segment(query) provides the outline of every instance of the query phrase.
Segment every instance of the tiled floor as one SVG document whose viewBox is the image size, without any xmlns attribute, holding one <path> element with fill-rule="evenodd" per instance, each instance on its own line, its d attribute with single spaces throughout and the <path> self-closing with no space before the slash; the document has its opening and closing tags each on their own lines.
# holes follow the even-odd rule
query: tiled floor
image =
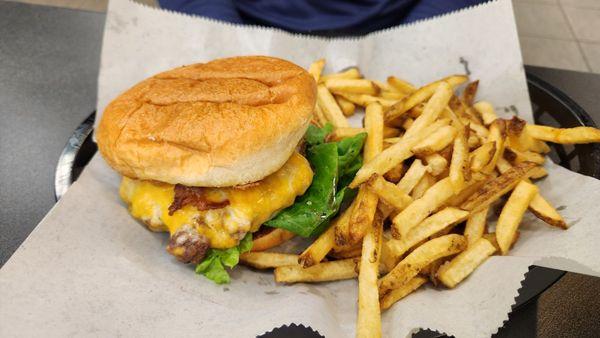
<svg viewBox="0 0 600 338">
<path fill-rule="evenodd" d="M 600 73 L 600 0 L 513 0 L 515 13 L 525 64 L 588 72 Z M 32 3 L 96 11 L 106 11 L 107 0 L 10 0 Z M 156 0 L 136 0 L 144 3 L 155 6 L 157 2 Z"/>
<path fill-rule="evenodd" d="M 525 63 L 535 65 L 581 71 L 600 73 L 600 0 L 513 0 L 517 24 Z"/>
</svg>

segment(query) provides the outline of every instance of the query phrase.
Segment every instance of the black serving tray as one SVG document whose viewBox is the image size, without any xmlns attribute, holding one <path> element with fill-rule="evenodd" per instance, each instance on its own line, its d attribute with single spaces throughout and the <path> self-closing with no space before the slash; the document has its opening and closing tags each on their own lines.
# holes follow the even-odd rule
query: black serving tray
<svg viewBox="0 0 600 338">
<path fill-rule="evenodd" d="M 531 73 L 526 73 L 530 97 L 535 121 L 540 124 L 558 127 L 596 126 L 593 120 L 580 106 L 561 91 Z M 75 131 L 68 141 L 60 156 L 55 173 L 55 196 L 57 200 L 63 195 L 71 184 L 76 180 L 83 169 L 97 151 L 97 147 L 91 138 L 95 116 L 94 111 Z M 600 179 L 600 144 L 563 145 L 557 144 L 549 144 L 552 150 L 549 155 L 554 162 L 568 169 L 582 174 Z M 534 299 L 560 279 L 566 273 L 563 271 L 535 266 L 531 266 L 528 272 L 513 306 L 513 311 L 519 309 Z M 259 337 L 266 338 L 284 337 L 288 338 L 303 337 L 322 337 L 318 333 L 304 326 L 291 325 L 277 328 Z M 412 336 L 421 338 L 432 337 L 447 337 L 435 332 L 423 329 Z"/>
</svg>

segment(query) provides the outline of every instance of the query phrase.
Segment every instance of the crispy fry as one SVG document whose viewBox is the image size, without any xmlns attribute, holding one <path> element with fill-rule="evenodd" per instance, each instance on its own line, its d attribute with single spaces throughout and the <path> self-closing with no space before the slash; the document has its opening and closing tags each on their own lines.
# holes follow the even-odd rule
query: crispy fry
<svg viewBox="0 0 600 338">
<path fill-rule="evenodd" d="M 345 138 L 350 137 L 352 137 L 360 133 L 367 132 L 364 128 L 342 127 L 341 128 L 337 128 L 331 133 L 327 136 L 327 140 L 330 141 L 338 141 Z"/>
<path fill-rule="evenodd" d="M 544 199 L 539 192 L 531 201 L 529 206 L 529 210 L 538 218 L 548 224 L 562 229 L 568 229 L 568 225 L 562 217 L 554 207 L 545 199 Z"/>
<path fill-rule="evenodd" d="M 402 124 L 402 129 L 403 127 L 406 131 L 407 130 L 411 127 L 414 122 L 414 119 L 412 118 L 406 118 Z"/>
<path fill-rule="evenodd" d="M 334 95 L 335 98 L 342 111 L 343 114 L 348 117 L 353 115 L 355 111 L 356 107 L 354 103 L 349 101 L 343 97 L 338 95 Z"/>
<path fill-rule="evenodd" d="M 385 108 L 391 107 L 397 100 L 392 100 L 374 96 L 366 94 L 358 94 L 343 92 L 337 92 L 338 95 L 359 106 L 365 107 L 369 104 L 374 103 L 379 103 Z"/>
<path fill-rule="evenodd" d="M 539 193 L 538 193 L 531 202 L 528 209 L 541 220 L 550 225 L 564 229 L 569 228 L 565 221 L 555 208 Z M 503 159 L 497 163 L 497 167 L 500 172 L 503 173 L 509 170 L 512 166 L 504 159 Z M 531 178 L 534 178 L 534 175 L 542 175 L 543 176 L 547 174 L 543 167 L 535 167 L 532 172 Z M 530 182 L 527 178 L 525 181 Z"/>
<path fill-rule="evenodd" d="M 354 202 L 355 206 L 350 217 L 349 224 L 348 242 L 352 243 L 356 243 L 366 234 L 373 221 L 377 206 L 378 197 L 365 186 L 360 186 L 358 194 Z M 365 117 L 365 128 L 367 131 L 367 138 L 364 149 L 364 160 L 369 161 L 382 151 L 383 143 L 383 110 L 380 104 L 374 103 L 367 106 Z"/>
<path fill-rule="evenodd" d="M 319 59 L 311 64 L 308 70 L 309 74 L 311 74 L 317 83 L 319 82 L 323 69 L 325 65 L 325 59 Z"/>
<path fill-rule="evenodd" d="M 511 147 L 505 147 L 504 154 L 504 158 L 513 164 L 516 164 L 526 162 L 530 162 L 542 165 L 545 161 L 545 157 L 535 152 L 529 151 L 520 151 Z"/>
<path fill-rule="evenodd" d="M 565 144 L 577 144 L 596 143 L 600 142 L 600 129 L 589 127 L 561 128 L 556 128 L 545 126 L 527 124 L 526 131 L 535 139 L 556 143 Z"/>
<path fill-rule="evenodd" d="M 513 167 L 504 173 L 497 177 L 486 181 L 480 189 L 472 195 L 464 202 L 460 206 L 461 209 L 473 212 L 481 210 L 487 207 L 492 203 L 499 199 L 503 195 L 512 189 L 521 181 L 529 177 L 536 166 L 534 163 L 522 163 Z"/>
<path fill-rule="evenodd" d="M 451 160 L 450 164 L 449 175 L 453 190 L 456 193 L 460 192 L 463 188 L 465 184 L 465 180 L 470 180 L 469 155 L 469 149 L 467 141 L 469 129 L 467 125 L 460 130 L 454 141 Z"/>
<path fill-rule="evenodd" d="M 489 135 L 489 131 L 487 128 L 480 124 L 474 123 L 470 123 L 469 126 L 470 128 L 480 139 L 485 140 L 487 139 Z"/>
<path fill-rule="evenodd" d="M 315 104 L 314 119 L 316 119 L 321 127 L 325 125 L 329 122 L 325 116 L 321 107 L 317 104 L 316 106 Z"/>
<path fill-rule="evenodd" d="M 390 182 L 388 182 L 379 175 L 375 174 L 367 183 L 368 188 L 380 197 L 384 201 L 398 210 L 402 210 L 408 205 L 412 202 L 412 198 L 396 185 Z"/>
<path fill-rule="evenodd" d="M 357 257 L 352 259 L 347 259 L 321 263 L 305 268 L 299 265 L 282 266 L 274 269 L 274 273 L 275 281 L 279 283 L 315 282 L 320 282 L 340 280 L 355 278 L 358 276 L 357 269 L 358 271 L 359 260 Z"/>
<path fill-rule="evenodd" d="M 289 231 L 280 228 L 276 228 L 267 234 L 263 236 L 257 238 L 253 240 L 253 245 L 251 251 L 255 252 L 258 251 L 263 251 L 268 249 L 279 245 L 294 237 L 296 235 Z"/>
<path fill-rule="evenodd" d="M 380 90 L 372 81 L 364 79 L 329 79 L 325 81 L 325 85 L 331 92 L 336 93 L 347 93 L 358 94 L 377 95 Z"/>
<path fill-rule="evenodd" d="M 490 256 L 496 251 L 493 245 L 485 239 L 479 237 L 479 239 L 450 261 L 440 267 L 437 273 L 437 277 L 447 288 L 453 288 L 470 274 Z"/>
<path fill-rule="evenodd" d="M 475 80 L 477 81 L 470 82 L 465 88 L 462 94 L 461 100 L 468 106 L 472 106 L 477 92 L 479 81 L 480 80 Z"/>
<path fill-rule="evenodd" d="M 408 251 L 423 241 L 445 229 L 448 229 L 457 224 L 465 220 L 469 216 L 468 212 L 456 208 L 448 207 L 428 217 L 408 232 L 407 236 L 402 236 L 399 240 L 391 239 L 385 243 L 388 253 L 393 259 L 397 260 Z"/>
<path fill-rule="evenodd" d="M 400 92 L 406 94 L 411 94 L 417 90 L 417 88 L 408 82 L 394 76 L 389 76 L 387 79 L 387 83 L 392 87 L 399 91 Z"/>
<path fill-rule="evenodd" d="M 479 211 L 472 213 L 467 220 L 464 231 L 464 235 L 467 240 L 468 245 L 470 246 L 474 243 L 481 238 L 485 231 L 486 227 L 487 216 L 489 211 L 489 206 Z"/>
<path fill-rule="evenodd" d="M 407 194 L 411 193 L 413 189 L 419 182 L 427 172 L 427 166 L 423 165 L 420 159 L 415 159 L 405 174 L 402 178 L 397 185 L 401 190 Z"/>
<path fill-rule="evenodd" d="M 505 255 L 508 251 L 515 233 L 522 219 L 523 215 L 527 209 L 531 201 L 538 192 L 538 188 L 534 185 L 521 180 L 515 188 L 505 205 L 499 217 L 496 228 L 496 238 L 502 254 Z"/>
<path fill-rule="evenodd" d="M 377 80 L 371 80 L 376 86 L 380 88 L 381 92 L 391 92 L 400 93 L 400 91 L 399 91 L 386 82 L 381 81 Z"/>
<path fill-rule="evenodd" d="M 469 149 L 475 149 L 481 145 L 481 141 L 478 136 L 471 134 L 470 134 L 468 138 L 468 145 Z"/>
<path fill-rule="evenodd" d="M 427 164 L 429 173 L 434 176 L 438 176 L 439 175 L 447 169 L 448 165 L 448 161 L 442 156 L 439 154 L 436 153 L 428 155 L 425 156 L 425 160 Z"/>
<path fill-rule="evenodd" d="M 281 266 L 296 265 L 298 264 L 298 255 L 278 253 L 268 252 L 247 252 L 240 255 L 240 262 L 246 265 L 259 269 L 267 269 L 279 267 Z"/>
<path fill-rule="evenodd" d="M 324 115 L 328 121 L 332 123 L 335 128 L 344 127 L 350 127 L 350 126 L 337 103 L 332 95 L 327 88 L 323 85 L 319 85 L 317 98 L 318 104 L 322 110 Z"/>
<path fill-rule="evenodd" d="M 414 201 L 393 219 L 392 230 L 392 235 L 397 238 L 406 236 L 411 229 L 422 221 L 446 202 L 450 197 L 454 195 L 451 183 L 449 178 L 445 178 L 435 184 L 420 198 Z"/>
<path fill-rule="evenodd" d="M 399 136 L 401 133 L 401 131 L 399 129 L 386 126 L 384 126 L 383 133 L 384 138 L 391 138 Z"/>
<path fill-rule="evenodd" d="M 381 253 L 383 226 L 383 218 L 381 214 L 376 214 L 373 225 L 364 237 L 363 241 L 358 280 L 359 288 L 358 300 L 357 337 L 381 337 L 381 326 L 379 296 L 377 284 L 379 273 L 379 264 Z"/>
<path fill-rule="evenodd" d="M 432 262 L 440 258 L 452 255 L 466 249 L 466 240 L 463 236 L 455 234 L 450 234 L 433 239 L 425 243 L 414 250 L 391 270 L 387 275 L 380 279 L 379 289 L 380 295 L 385 295 L 389 290 L 397 288 L 401 286 L 417 275 L 422 269 Z"/>
<path fill-rule="evenodd" d="M 511 147 L 517 150 L 522 151 L 532 151 L 538 153 L 546 153 L 550 152 L 550 148 L 545 142 L 532 138 L 525 128 L 527 122 L 515 116 L 512 119 L 507 121 L 507 130 L 508 140 Z"/>
<path fill-rule="evenodd" d="M 417 289 L 425 283 L 426 283 L 427 279 L 423 277 L 416 276 L 403 285 L 396 289 L 391 290 L 382 297 L 380 301 L 381 305 L 381 310 L 385 310 L 392 306 L 393 304 L 402 299 Z"/>
<path fill-rule="evenodd" d="M 400 164 L 394 167 L 384 175 L 384 178 L 388 181 L 393 183 L 397 183 L 400 181 L 404 174 L 406 170 L 406 166 L 404 164 Z"/>
<path fill-rule="evenodd" d="M 436 182 L 435 178 L 430 174 L 426 173 L 417 184 L 412 191 L 410 195 L 413 199 L 414 200 L 421 198 L 429 188 L 435 184 Z"/>
<path fill-rule="evenodd" d="M 478 148 L 473 151 L 469 156 L 470 165 L 470 169 L 474 172 L 478 172 L 482 170 L 490 161 L 492 157 L 496 152 L 496 142 L 487 142 L 482 145 Z"/>
<path fill-rule="evenodd" d="M 497 233 L 494 232 L 490 233 L 486 233 L 482 235 L 482 238 L 486 239 L 488 241 L 493 245 L 496 250 L 496 252 L 500 252 L 500 248 L 496 239 L 496 234 Z M 512 240 L 511 247 L 512 248 L 517 241 L 520 235 L 520 231 L 517 231 L 514 236 Z"/>
<path fill-rule="evenodd" d="M 473 105 L 473 108 L 478 112 L 480 116 L 483 121 L 484 125 L 488 126 L 491 124 L 498 118 L 496 113 L 492 104 L 486 101 L 479 101 Z"/>
<path fill-rule="evenodd" d="M 341 72 L 324 75 L 320 75 L 319 83 L 322 83 L 328 81 L 326 80 L 335 79 L 358 79 L 362 78 L 362 76 L 359 71 L 357 67 L 353 67 L 348 69 Z"/>
<path fill-rule="evenodd" d="M 544 167 L 536 167 L 534 171 L 530 177 L 530 179 L 539 179 L 544 177 L 548 175 L 548 173 L 545 169 Z"/>
<path fill-rule="evenodd" d="M 385 119 L 386 122 L 392 121 L 399 117 L 418 104 L 427 100 L 432 97 L 442 83 L 446 83 L 450 88 L 451 93 L 452 88 L 466 81 L 468 77 L 460 75 L 456 75 L 454 76 L 450 76 L 438 81 L 433 82 L 418 89 L 405 98 L 395 104 L 386 112 Z M 450 98 L 449 96 L 444 105 L 445 106 Z"/>
<path fill-rule="evenodd" d="M 327 255 L 330 257 L 337 259 L 343 259 L 359 257 L 361 256 L 362 248 L 362 243 L 358 243 L 358 245 L 351 246 L 350 248 L 345 250 L 339 251 L 332 251 Z"/>
<path fill-rule="evenodd" d="M 422 140 L 412 148 L 412 152 L 418 155 L 429 155 L 439 151 L 443 149 L 449 145 L 454 139 L 457 133 L 456 129 L 451 126 L 444 126 Z"/>
<path fill-rule="evenodd" d="M 325 256 L 336 246 L 335 239 L 335 235 L 338 228 L 342 228 L 347 229 L 347 226 L 350 214 L 350 206 L 349 208 L 340 213 L 340 215 L 332 221 L 328 229 L 324 232 L 299 256 L 298 263 L 304 267 L 308 267 L 317 264 L 322 261 Z"/>
<path fill-rule="evenodd" d="M 504 152 L 505 147 L 506 129 L 505 120 L 500 119 L 496 119 L 490 126 L 490 134 L 487 141 L 495 142 L 495 152 L 486 166 L 481 170 L 484 172 L 489 173 L 493 171 L 499 158 L 501 158 Z"/>
<path fill-rule="evenodd" d="M 470 181 L 466 182 L 464 187 L 460 193 L 456 194 L 447 201 L 446 205 L 449 206 L 458 207 L 472 195 L 483 186 L 484 182 L 490 177 L 484 174 L 478 173 L 473 173 Z"/>
<path fill-rule="evenodd" d="M 379 96 L 386 99 L 398 101 L 406 97 L 406 94 L 395 91 L 383 91 L 379 93 Z"/>
<path fill-rule="evenodd" d="M 418 133 L 414 135 L 406 135 L 417 126 L 418 128 L 417 122 L 403 135 L 401 140 L 385 150 L 370 161 L 367 162 L 357 173 L 353 181 L 351 182 L 350 187 L 353 188 L 364 182 L 373 174 L 377 173 L 381 175 L 384 174 L 392 168 L 411 156 L 412 156 L 411 148 L 423 138 L 449 122 L 449 119 L 441 119 L 430 124 L 422 130 L 422 133 Z M 422 118 L 428 118 L 424 113 L 418 120 Z"/>
</svg>

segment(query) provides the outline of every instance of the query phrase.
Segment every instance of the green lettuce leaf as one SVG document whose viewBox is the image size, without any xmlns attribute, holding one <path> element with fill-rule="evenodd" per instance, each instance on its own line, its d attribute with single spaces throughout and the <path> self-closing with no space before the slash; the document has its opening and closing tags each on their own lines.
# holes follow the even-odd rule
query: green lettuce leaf
<svg viewBox="0 0 600 338">
<path fill-rule="evenodd" d="M 224 267 L 233 268 L 239 263 L 239 254 L 250 251 L 252 247 L 252 233 L 247 233 L 245 237 L 240 242 L 238 246 L 227 249 L 210 249 L 203 261 L 196 266 L 195 272 L 203 275 L 217 284 L 224 284 L 230 282 L 230 276 Z"/>
<path fill-rule="evenodd" d="M 325 142 L 326 136 L 333 131 L 333 124 L 328 123 L 322 128 L 317 127 L 312 124 L 310 124 L 305 135 L 305 140 L 308 145 L 317 145 Z"/>
<path fill-rule="evenodd" d="M 356 193 L 353 189 L 346 188 L 362 164 L 361 151 L 367 133 L 362 133 L 350 138 L 346 138 L 338 142 L 325 142 L 326 135 L 332 131 L 332 126 L 328 124 L 323 129 L 310 125 L 305 137 L 307 144 L 307 158 L 313 168 L 314 174 L 312 182 L 305 194 L 297 198 L 294 204 L 280 212 L 273 218 L 264 224 L 268 226 L 286 229 L 303 237 L 317 236 L 328 228 L 329 222 L 339 211 L 344 201 L 349 201 Z"/>
</svg>

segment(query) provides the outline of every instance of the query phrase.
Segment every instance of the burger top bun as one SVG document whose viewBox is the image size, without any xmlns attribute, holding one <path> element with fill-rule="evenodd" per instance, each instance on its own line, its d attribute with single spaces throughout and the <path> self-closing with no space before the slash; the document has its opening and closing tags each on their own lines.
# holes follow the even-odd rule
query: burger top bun
<svg viewBox="0 0 600 338">
<path fill-rule="evenodd" d="M 277 58 L 261 56 L 248 56 L 221 59 L 177 68 L 150 77 L 123 93 L 108 105 L 103 114 L 96 134 L 99 150 L 108 164 L 123 175 L 133 178 L 191 186 L 220 187 L 239 185 L 257 181 L 280 169 L 291 155 L 304 134 L 311 119 L 316 99 L 316 84 L 312 77 L 302 68 L 290 62 Z"/>
</svg>

